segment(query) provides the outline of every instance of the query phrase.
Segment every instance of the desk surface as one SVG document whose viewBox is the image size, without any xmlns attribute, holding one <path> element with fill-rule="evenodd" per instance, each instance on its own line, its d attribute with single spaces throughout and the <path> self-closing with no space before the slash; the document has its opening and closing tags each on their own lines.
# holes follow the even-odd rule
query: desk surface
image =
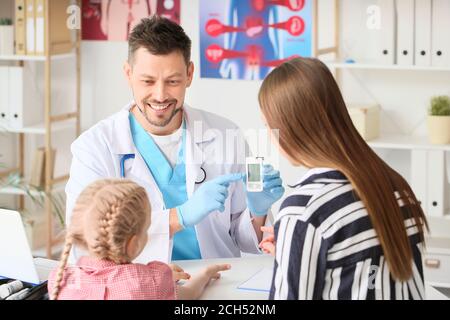
<svg viewBox="0 0 450 320">
<path fill-rule="evenodd" d="M 260 256 L 255 256 L 239 258 L 199 260 L 174 261 L 174 263 L 180 266 L 192 275 L 199 271 L 206 266 L 210 264 L 221 263 L 227 263 L 231 264 L 232 268 L 226 272 L 222 272 L 221 278 L 210 283 L 206 288 L 200 299 L 207 300 L 268 300 L 268 293 L 256 291 L 249 291 L 236 288 L 247 280 L 253 275 L 263 268 L 273 268 L 273 257 L 266 255 Z M 426 282 L 425 287 L 427 299 L 432 300 L 450 300 L 450 288 L 445 288 L 447 295 L 442 291 L 442 288 L 438 288 L 431 283 Z M 37 270 L 48 275 L 49 268 L 54 268 L 57 261 L 43 259 L 35 260 Z"/>
<path fill-rule="evenodd" d="M 215 281 L 211 281 L 200 298 L 202 300 L 267 300 L 269 293 L 267 292 L 244 290 L 236 288 L 241 284 L 250 278 L 261 269 L 266 268 L 272 268 L 274 258 L 268 255 L 261 255 L 259 256 L 248 256 L 240 258 L 216 259 L 191 260 L 177 261 L 172 262 L 178 265 L 192 275 L 198 272 L 206 266 L 212 264 L 220 264 L 224 263 L 231 264 L 231 269 L 221 273 L 221 278 Z"/>
</svg>

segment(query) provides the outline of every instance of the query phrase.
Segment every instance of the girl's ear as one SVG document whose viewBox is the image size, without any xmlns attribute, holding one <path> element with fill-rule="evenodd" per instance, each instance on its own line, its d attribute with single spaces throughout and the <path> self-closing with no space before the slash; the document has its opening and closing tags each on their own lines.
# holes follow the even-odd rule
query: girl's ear
<svg viewBox="0 0 450 320">
<path fill-rule="evenodd" d="M 130 258 L 132 260 L 136 257 L 139 249 L 139 237 L 136 235 L 134 235 L 130 237 L 126 244 L 125 250 L 126 256 Z"/>
</svg>

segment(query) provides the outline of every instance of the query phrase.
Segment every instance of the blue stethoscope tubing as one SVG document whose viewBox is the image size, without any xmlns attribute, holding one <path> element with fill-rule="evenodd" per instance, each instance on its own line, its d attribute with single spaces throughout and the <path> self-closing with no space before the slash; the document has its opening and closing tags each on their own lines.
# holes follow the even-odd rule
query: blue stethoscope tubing
<svg viewBox="0 0 450 320">
<path fill-rule="evenodd" d="M 124 155 L 123 155 L 120 161 L 120 173 L 122 178 L 125 178 L 125 162 L 129 159 L 134 159 L 136 155 L 132 154 L 126 154 Z M 201 169 L 203 173 L 203 178 L 202 180 L 198 182 L 196 180 L 195 184 L 199 184 L 203 183 L 206 179 L 206 172 L 203 167 Z"/>
<path fill-rule="evenodd" d="M 135 155 L 133 154 L 126 154 L 122 156 L 120 163 L 121 177 L 124 178 L 125 178 L 125 161 L 129 159 L 134 159 L 135 157 Z"/>
</svg>

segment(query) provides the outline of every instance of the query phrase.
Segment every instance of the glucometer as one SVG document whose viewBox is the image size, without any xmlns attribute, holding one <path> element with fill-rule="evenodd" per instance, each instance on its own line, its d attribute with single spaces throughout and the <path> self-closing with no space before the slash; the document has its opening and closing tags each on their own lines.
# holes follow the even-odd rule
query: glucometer
<svg viewBox="0 0 450 320">
<path fill-rule="evenodd" d="M 263 163 L 264 157 L 247 157 L 246 160 L 246 173 L 247 191 L 252 192 L 259 192 L 263 191 Z"/>
</svg>

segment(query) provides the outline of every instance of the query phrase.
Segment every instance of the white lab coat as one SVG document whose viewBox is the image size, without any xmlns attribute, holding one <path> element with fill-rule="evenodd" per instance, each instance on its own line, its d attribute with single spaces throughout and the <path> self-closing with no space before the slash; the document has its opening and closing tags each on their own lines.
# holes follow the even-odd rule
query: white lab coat
<svg viewBox="0 0 450 320">
<path fill-rule="evenodd" d="M 71 146 L 73 158 L 70 171 L 70 177 L 66 187 L 67 202 L 66 223 L 70 223 L 71 213 L 77 197 L 86 186 L 99 178 L 121 178 L 120 161 L 124 154 L 135 154 L 135 159 L 130 159 L 125 162 L 125 177 L 134 181 L 145 188 L 149 197 L 152 210 L 151 225 L 149 229 L 149 241 L 143 251 L 134 262 L 146 263 L 153 260 L 158 260 L 166 263 L 170 261 L 173 242 L 169 235 L 169 210 L 164 208 L 163 197 L 145 162 L 134 145 L 129 126 L 129 112 L 132 102 L 119 112 L 100 122 L 82 134 Z M 201 181 L 203 174 L 201 168 L 206 171 L 207 181 L 221 175 L 245 171 L 246 143 L 237 126 L 230 121 L 215 114 L 184 106 L 184 110 L 187 124 L 186 141 L 186 173 L 187 193 L 189 198 L 199 186 L 195 181 Z M 198 241 L 202 258 L 216 258 L 239 257 L 241 252 L 260 253 L 257 236 L 251 222 L 251 216 L 247 208 L 244 186 L 242 182 L 230 184 L 229 195 L 223 212 L 213 212 L 195 226 Z M 217 153 L 225 151 L 225 145 L 231 142 L 235 143 L 233 150 L 227 150 L 225 163 L 216 163 L 212 160 Z M 79 248 L 73 248 L 69 262 L 74 263 L 82 253 Z M 234 142 L 224 138 L 228 132 L 228 138 L 234 135 Z"/>
</svg>

